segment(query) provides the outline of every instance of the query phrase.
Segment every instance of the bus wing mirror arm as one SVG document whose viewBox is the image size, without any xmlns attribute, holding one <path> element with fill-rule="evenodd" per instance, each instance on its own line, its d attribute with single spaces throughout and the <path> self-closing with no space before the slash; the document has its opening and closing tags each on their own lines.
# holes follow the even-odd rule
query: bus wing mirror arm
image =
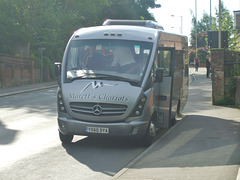
<svg viewBox="0 0 240 180">
<path fill-rule="evenodd" d="M 159 68 L 156 70 L 155 77 L 155 82 L 159 82 L 159 83 L 163 81 L 164 68 Z"/>
<path fill-rule="evenodd" d="M 61 68 L 62 66 L 60 62 L 56 62 L 54 63 L 55 71 L 55 76 L 58 77 L 58 83 L 60 87 L 61 77 Z"/>
</svg>

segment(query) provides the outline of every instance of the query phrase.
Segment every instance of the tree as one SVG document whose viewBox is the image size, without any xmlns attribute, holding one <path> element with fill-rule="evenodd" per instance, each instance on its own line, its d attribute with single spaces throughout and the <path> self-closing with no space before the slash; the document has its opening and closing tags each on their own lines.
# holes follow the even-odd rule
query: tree
<svg viewBox="0 0 240 180">
<path fill-rule="evenodd" d="M 227 10 L 223 3 L 221 0 L 221 31 L 228 31 L 228 42 L 229 48 L 230 50 L 234 50 L 237 49 L 237 43 L 239 36 L 237 33 L 237 29 L 235 29 L 234 25 L 234 21 L 233 17 L 230 13 L 228 9 Z M 213 17 L 212 26 L 212 30 L 214 31 L 218 31 L 219 23 L 219 11 L 220 10 L 216 9 L 216 17 Z"/>
<path fill-rule="evenodd" d="M 16 44 L 22 44 L 26 43 L 30 44 L 30 56 L 35 62 L 36 67 L 40 65 L 40 53 L 39 48 L 46 48 L 43 54 L 44 66 L 53 66 L 53 62 L 60 61 L 63 55 L 64 49 L 68 40 L 74 31 L 82 27 L 101 25 L 105 19 L 109 18 L 126 19 L 147 19 L 154 20 L 154 17 L 148 12 L 148 8 L 152 8 L 156 7 L 155 0 L 85 0 L 10 0 L 0 0 L 0 48 L 0 54 L 16 55 L 15 48 Z"/>
<path fill-rule="evenodd" d="M 102 14 L 101 16 L 105 18 L 103 19 L 135 19 L 139 20 L 143 19 L 154 20 L 154 17 L 148 12 L 148 8 L 154 8 L 156 7 L 155 0 L 137 0 L 133 1 L 125 0 L 109 0 L 109 2 L 103 9 Z"/>
<path fill-rule="evenodd" d="M 205 12 L 204 11 L 202 19 L 199 22 L 198 20 L 197 26 L 195 26 L 196 22 L 196 18 L 194 16 L 192 12 L 193 17 L 192 20 L 192 25 L 191 36 L 190 43 L 191 41 L 191 46 L 192 48 L 196 48 L 196 28 L 197 30 L 197 37 L 198 35 L 197 42 L 197 47 L 203 47 L 207 46 L 207 43 L 205 39 L 207 38 L 207 31 L 210 29 L 210 25 L 209 20 L 210 19 L 209 15 Z"/>
<path fill-rule="evenodd" d="M 197 46 L 200 47 L 207 47 L 207 31 L 211 30 L 210 29 L 213 31 L 218 31 L 219 23 L 218 24 L 219 14 L 218 9 L 216 9 L 216 14 L 215 12 L 216 17 L 212 17 L 212 19 L 211 28 L 210 27 L 210 17 L 205 11 L 202 18 L 197 24 L 198 39 L 198 43 Z M 228 39 L 229 49 L 234 50 L 232 49 L 236 49 L 237 40 L 238 38 L 237 31 L 234 27 L 234 23 L 233 16 L 230 14 L 229 9 L 228 11 L 221 0 L 221 10 L 222 14 L 221 29 L 223 31 L 228 31 Z M 196 19 L 192 12 L 193 18 L 192 16 L 192 21 L 191 40 L 191 46 L 192 48 L 196 48 L 196 29 L 195 22 L 196 24 Z"/>
<path fill-rule="evenodd" d="M 0 3 L 0 41 L 1 41 L 0 45 L 0 49 L 2 54 L 8 54 L 12 55 L 14 53 L 15 45 L 16 44 L 21 42 L 22 43 L 27 42 L 29 39 L 28 33 L 24 30 L 23 26 L 19 22 L 19 12 L 17 8 L 16 10 L 16 5 L 14 2 L 10 1 L 5 1 L 1 0 Z"/>
</svg>

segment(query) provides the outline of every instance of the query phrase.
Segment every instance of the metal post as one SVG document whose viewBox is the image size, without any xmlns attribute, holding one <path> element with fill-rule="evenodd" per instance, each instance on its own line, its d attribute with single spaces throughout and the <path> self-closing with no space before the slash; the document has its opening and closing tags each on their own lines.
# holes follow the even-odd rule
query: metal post
<svg viewBox="0 0 240 180">
<path fill-rule="evenodd" d="M 210 1 L 210 32 L 212 29 L 212 18 L 211 5 L 211 0 Z"/>
<path fill-rule="evenodd" d="M 218 39 L 218 47 L 220 50 L 221 46 L 221 0 L 219 0 L 219 26 Z"/>
<path fill-rule="evenodd" d="M 195 0 L 195 9 L 196 23 L 195 24 L 196 28 L 195 26 L 196 30 L 196 58 L 197 56 L 197 33 L 198 35 L 197 26 L 197 0 Z"/>
<path fill-rule="evenodd" d="M 183 16 L 179 16 L 181 17 L 181 32 L 179 33 L 183 34 Z"/>
<path fill-rule="evenodd" d="M 212 30 L 212 13 L 211 0 L 210 1 L 210 33 Z M 210 50 L 210 64 L 211 64 L 212 61 L 211 60 L 212 56 L 211 49 L 212 48 L 210 44 L 210 48 L 209 46 Z M 208 36 L 208 40 L 209 42 L 209 38 Z M 212 36 L 212 35 L 211 34 L 211 36 Z M 211 66 L 212 65 L 210 65 L 210 66 Z"/>
</svg>

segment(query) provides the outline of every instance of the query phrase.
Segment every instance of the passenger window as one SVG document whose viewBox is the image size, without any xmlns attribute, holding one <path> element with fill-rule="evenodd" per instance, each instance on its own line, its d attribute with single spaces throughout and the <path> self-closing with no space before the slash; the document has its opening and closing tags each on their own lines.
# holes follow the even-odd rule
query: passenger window
<svg viewBox="0 0 240 180">
<path fill-rule="evenodd" d="M 170 73 L 171 67 L 171 51 L 167 50 L 158 50 L 159 63 L 159 67 L 165 68 L 164 69 L 164 76 L 170 76 L 171 74 L 170 75 L 171 71 Z"/>
</svg>

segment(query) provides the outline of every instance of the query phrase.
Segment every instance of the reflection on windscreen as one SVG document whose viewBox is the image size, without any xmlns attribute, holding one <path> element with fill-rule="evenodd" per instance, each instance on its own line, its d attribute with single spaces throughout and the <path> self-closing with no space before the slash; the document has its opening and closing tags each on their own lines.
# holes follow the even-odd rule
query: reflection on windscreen
<svg viewBox="0 0 240 180">
<path fill-rule="evenodd" d="M 115 40 L 83 40 L 79 41 L 71 41 L 68 51 L 66 65 L 66 74 L 68 79 L 83 78 L 96 77 L 99 75 L 107 77 L 111 76 L 118 77 L 127 78 L 134 81 L 140 81 L 142 77 L 151 52 L 152 47 L 152 43 L 147 42 Z"/>
</svg>

